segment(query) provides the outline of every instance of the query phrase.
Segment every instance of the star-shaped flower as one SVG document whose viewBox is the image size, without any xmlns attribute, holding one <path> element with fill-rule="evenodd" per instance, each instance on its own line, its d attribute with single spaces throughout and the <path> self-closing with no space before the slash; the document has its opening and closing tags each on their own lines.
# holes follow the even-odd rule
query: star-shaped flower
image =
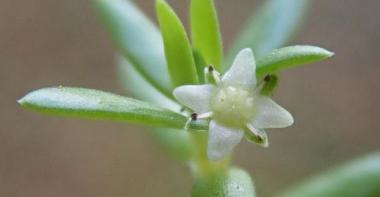
<svg viewBox="0 0 380 197">
<path fill-rule="evenodd" d="M 273 101 L 270 97 L 261 95 L 260 92 L 266 80 L 257 84 L 256 75 L 256 65 L 254 56 L 251 49 L 243 49 L 238 54 L 230 69 L 220 79 L 218 73 L 210 67 L 210 72 L 215 78 L 216 85 L 211 84 L 197 85 L 185 85 L 176 88 L 173 93 L 175 98 L 182 104 L 195 111 L 191 116 L 191 120 L 210 118 L 208 141 L 208 156 L 210 160 L 215 161 L 219 160 L 230 154 L 234 147 L 240 142 L 244 135 L 249 136 L 255 136 L 254 141 L 267 148 L 268 144 L 267 135 L 263 128 L 280 128 L 287 127 L 293 124 L 293 118 L 291 114 Z"/>
</svg>

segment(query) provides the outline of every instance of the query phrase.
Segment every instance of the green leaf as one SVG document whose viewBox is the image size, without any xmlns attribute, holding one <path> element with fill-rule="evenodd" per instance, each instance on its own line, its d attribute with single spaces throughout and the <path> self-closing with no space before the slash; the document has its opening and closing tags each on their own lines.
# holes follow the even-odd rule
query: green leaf
<svg viewBox="0 0 380 197">
<path fill-rule="evenodd" d="M 199 80 L 201 84 L 205 83 L 205 72 L 204 70 L 207 64 L 203 57 L 201 53 L 196 50 L 193 50 L 193 55 L 195 63 L 197 70 Z"/>
<path fill-rule="evenodd" d="M 272 50 L 283 46 L 292 36 L 302 20 L 305 16 L 310 0 L 268 0 L 258 11 L 257 13 L 252 15 L 243 29 L 238 35 L 229 52 L 224 65 L 224 71 L 231 65 L 236 54 L 243 48 L 252 48 L 255 54 L 255 56 L 259 58 L 268 53 Z"/>
<path fill-rule="evenodd" d="M 124 57 L 120 57 L 118 65 L 118 70 L 119 78 L 125 88 L 132 96 L 141 100 L 147 101 L 168 109 L 179 112 L 181 108 L 181 106 L 171 100 L 158 91 L 153 87 L 145 80 L 139 74 L 130 64 Z M 154 138 L 169 156 L 181 162 L 187 162 L 191 157 L 192 153 L 191 140 L 187 131 L 178 129 L 155 128 L 150 130 L 150 132 Z"/>
<path fill-rule="evenodd" d="M 176 102 L 163 94 L 151 85 L 151 83 L 143 78 L 131 63 L 123 57 L 119 56 L 117 65 L 118 73 L 117 71 L 118 77 L 126 91 L 135 98 L 155 104 L 161 107 L 169 109 L 173 111 L 180 112 L 181 106 Z"/>
<path fill-rule="evenodd" d="M 197 84 L 198 80 L 197 73 L 193 57 L 192 51 L 186 32 L 179 18 L 168 4 L 163 0 L 156 0 L 156 8 L 158 19 L 160 26 L 164 42 L 164 46 L 166 58 L 170 75 L 172 82 L 175 87 L 187 84 Z"/>
<path fill-rule="evenodd" d="M 192 192 L 192 197 L 256 197 L 254 185 L 248 173 L 241 169 L 233 168 L 228 170 L 225 174 L 220 174 L 205 178 L 198 179 L 193 187 Z"/>
<path fill-rule="evenodd" d="M 194 49 L 200 52 L 206 61 L 207 65 L 214 65 L 218 69 L 220 69 L 222 61 L 223 53 L 222 41 L 221 34 L 219 29 L 219 25 L 217 13 L 213 0 L 191 0 L 191 19 L 192 37 L 192 41 Z M 201 71 L 203 72 L 203 68 Z"/>
<path fill-rule="evenodd" d="M 274 50 L 270 53 L 257 61 L 257 65 L 256 73 L 258 77 L 262 76 L 266 74 L 276 73 L 283 70 L 306 64 L 313 63 L 326 59 L 334 55 L 332 52 L 326 50 L 319 47 L 311 46 L 290 46 Z"/>
<path fill-rule="evenodd" d="M 173 88 L 168 73 L 164 54 L 162 38 L 158 30 L 146 16 L 132 3 L 128 0 L 93 0 L 101 17 L 117 46 L 126 59 L 132 64 L 145 80 L 149 81 L 151 85 L 152 85 L 166 95 L 172 98 L 172 90 Z"/>
<path fill-rule="evenodd" d="M 160 126 L 176 128 L 183 128 L 188 118 L 169 110 L 147 103 L 137 100 L 97 90 L 67 87 L 52 87 L 37 90 L 30 93 L 18 101 L 20 104 L 25 107 L 36 111 L 59 115 L 74 116 L 79 117 L 99 119 L 117 120 L 156 126 Z"/>
<path fill-rule="evenodd" d="M 310 180 L 277 196 L 279 197 L 343 197 L 371 197 L 380 196 L 380 151 L 363 157 L 318 176 Z"/>
</svg>

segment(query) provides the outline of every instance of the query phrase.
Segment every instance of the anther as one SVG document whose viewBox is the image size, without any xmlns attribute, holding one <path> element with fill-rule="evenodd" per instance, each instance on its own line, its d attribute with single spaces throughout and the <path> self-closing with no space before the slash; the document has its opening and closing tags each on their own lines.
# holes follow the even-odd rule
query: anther
<svg viewBox="0 0 380 197">
<path fill-rule="evenodd" d="M 198 114 L 196 113 L 192 113 L 190 117 L 191 117 L 191 120 L 196 121 L 198 117 Z"/>
<path fill-rule="evenodd" d="M 264 81 L 267 82 L 271 81 L 272 76 L 269 74 L 268 74 L 264 77 Z"/>
<path fill-rule="evenodd" d="M 215 70 L 214 66 L 213 65 L 209 65 L 208 68 L 208 72 L 211 73 Z"/>
<path fill-rule="evenodd" d="M 262 141 L 263 143 L 263 138 L 261 136 L 257 135 L 256 134 L 257 141 L 261 143 Z"/>
<path fill-rule="evenodd" d="M 205 78 L 206 76 L 205 80 L 210 83 L 214 83 L 218 84 L 219 83 L 221 79 L 220 78 L 220 73 L 216 70 L 214 66 L 210 64 L 209 66 L 208 64 L 208 66 L 204 68 Z"/>
</svg>

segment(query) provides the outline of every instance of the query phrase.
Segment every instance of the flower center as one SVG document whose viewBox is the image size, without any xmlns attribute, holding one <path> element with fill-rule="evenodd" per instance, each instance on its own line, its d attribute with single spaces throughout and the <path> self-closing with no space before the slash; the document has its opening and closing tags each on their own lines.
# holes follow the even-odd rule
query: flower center
<svg viewBox="0 0 380 197">
<path fill-rule="evenodd" d="M 211 108 L 213 112 L 215 119 L 220 122 L 228 126 L 237 127 L 242 127 L 250 120 L 254 117 L 256 111 L 254 103 L 254 96 L 253 92 L 246 89 L 242 87 L 228 86 L 222 86 L 217 88 L 213 95 L 211 99 Z"/>
</svg>

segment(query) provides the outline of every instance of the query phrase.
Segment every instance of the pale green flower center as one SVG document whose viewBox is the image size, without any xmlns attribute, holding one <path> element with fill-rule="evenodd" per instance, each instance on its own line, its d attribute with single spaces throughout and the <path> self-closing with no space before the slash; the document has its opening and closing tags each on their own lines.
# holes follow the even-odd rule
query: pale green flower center
<svg viewBox="0 0 380 197">
<path fill-rule="evenodd" d="M 253 90 L 249 90 L 242 87 L 230 86 L 219 86 L 215 91 L 211 99 L 211 108 L 214 115 L 215 119 L 221 123 L 229 126 L 238 127 L 244 127 L 246 123 L 254 117 L 256 111 L 254 103 L 254 97 Z"/>
</svg>

